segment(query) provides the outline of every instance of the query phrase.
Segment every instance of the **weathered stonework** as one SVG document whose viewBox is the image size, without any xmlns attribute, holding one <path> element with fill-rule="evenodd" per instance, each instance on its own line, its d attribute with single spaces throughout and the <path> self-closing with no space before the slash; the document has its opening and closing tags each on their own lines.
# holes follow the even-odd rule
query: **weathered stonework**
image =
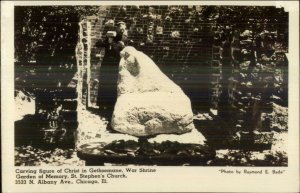
<svg viewBox="0 0 300 193">
<path fill-rule="evenodd" d="M 136 136 L 150 136 L 163 133 L 173 133 L 180 134 L 188 132 L 194 128 L 193 121 L 193 115 L 191 107 L 191 103 L 189 99 L 179 87 L 165 75 L 160 70 L 152 60 L 148 56 L 132 47 L 125 47 L 121 54 L 122 58 L 120 62 L 120 67 L 118 87 L 118 98 L 115 107 L 111 124 L 113 129 L 123 133 L 127 133 Z"/>
</svg>

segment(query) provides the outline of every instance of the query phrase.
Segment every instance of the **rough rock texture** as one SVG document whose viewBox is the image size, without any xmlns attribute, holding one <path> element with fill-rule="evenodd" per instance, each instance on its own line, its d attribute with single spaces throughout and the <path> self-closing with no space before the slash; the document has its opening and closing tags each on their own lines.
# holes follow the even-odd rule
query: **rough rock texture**
<svg viewBox="0 0 300 193">
<path fill-rule="evenodd" d="M 170 133 L 181 134 L 191 131 L 194 127 L 193 122 L 193 115 L 189 98 L 184 94 L 180 87 L 173 82 L 164 74 L 160 70 L 152 60 L 148 56 L 132 47 L 127 46 L 121 53 L 121 56 L 118 87 L 118 98 L 115 107 L 112 119 L 112 127 L 114 130 L 136 136 L 149 136 L 163 133 L 166 134 Z"/>
</svg>

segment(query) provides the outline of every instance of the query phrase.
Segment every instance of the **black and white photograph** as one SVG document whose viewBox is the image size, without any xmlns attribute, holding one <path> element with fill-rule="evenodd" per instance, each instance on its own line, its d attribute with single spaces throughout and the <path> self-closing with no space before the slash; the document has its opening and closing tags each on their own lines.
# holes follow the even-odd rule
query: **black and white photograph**
<svg viewBox="0 0 300 193">
<path fill-rule="evenodd" d="M 299 139 L 300 134 L 299 123 L 299 2 L 294 1 L 141 1 L 1 1 L 1 178 L 2 191 L 6 193 L 37 192 L 299 192 Z"/>
<path fill-rule="evenodd" d="M 273 166 L 287 167 L 289 157 L 287 151 L 289 127 L 288 128 L 289 84 L 289 12 L 282 7 L 273 6 L 193 5 L 92 5 L 14 6 L 14 100 L 15 104 L 14 127 L 14 166 L 124 166 L 128 165 L 167 166 Z"/>
</svg>

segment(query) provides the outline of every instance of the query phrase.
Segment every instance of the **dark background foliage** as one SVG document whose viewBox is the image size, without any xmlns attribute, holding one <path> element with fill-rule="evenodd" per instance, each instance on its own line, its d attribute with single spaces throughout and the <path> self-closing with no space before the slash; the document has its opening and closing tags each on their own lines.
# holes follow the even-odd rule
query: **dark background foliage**
<svg viewBox="0 0 300 193">
<path fill-rule="evenodd" d="M 78 33 L 79 27 L 78 22 L 87 16 L 96 15 L 98 10 L 98 7 L 86 6 L 19 6 L 15 8 L 15 64 L 16 88 L 24 89 L 32 93 L 36 88 L 53 90 L 57 87 L 67 86 L 76 71 L 76 63 L 75 50 L 78 40 Z"/>
</svg>

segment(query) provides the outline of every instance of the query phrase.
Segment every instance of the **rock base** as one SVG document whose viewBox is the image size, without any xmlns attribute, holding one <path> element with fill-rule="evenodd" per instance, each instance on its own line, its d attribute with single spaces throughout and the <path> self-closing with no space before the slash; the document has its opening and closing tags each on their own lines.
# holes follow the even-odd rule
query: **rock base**
<svg viewBox="0 0 300 193">
<path fill-rule="evenodd" d="M 86 161 L 86 165 L 102 165 L 105 163 L 127 164 L 148 165 L 207 165 L 207 162 L 215 157 L 215 151 L 207 146 L 206 145 L 190 144 L 185 144 L 167 141 L 159 143 L 138 142 L 130 140 L 129 141 L 119 140 L 108 144 L 104 143 L 93 143 L 85 144 L 80 147 L 78 151 L 78 156 L 82 159 Z"/>
</svg>

